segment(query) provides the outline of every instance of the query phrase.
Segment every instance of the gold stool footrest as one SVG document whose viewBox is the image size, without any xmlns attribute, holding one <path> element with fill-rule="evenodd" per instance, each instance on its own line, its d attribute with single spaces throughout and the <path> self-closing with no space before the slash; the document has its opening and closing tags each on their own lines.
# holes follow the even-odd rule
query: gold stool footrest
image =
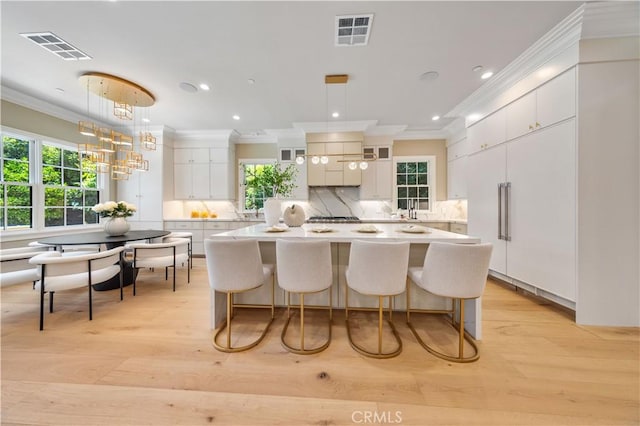
<svg viewBox="0 0 640 426">
<path fill-rule="evenodd" d="M 381 359 L 391 358 L 399 355 L 402 351 L 402 342 L 398 333 L 394 325 L 390 320 L 386 320 L 390 327 L 397 343 L 397 347 L 394 351 L 388 352 L 382 352 L 381 350 L 378 352 L 372 352 L 365 349 L 361 346 L 355 343 L 352 338 L 348 316 L 345 322 L 346 322 L 347 334 L 349 342 L 352 348 L 359 353 L 365 356 Z M 350 308 L 350 310 L 358 310 L 356 309 Z"/>
</svg>

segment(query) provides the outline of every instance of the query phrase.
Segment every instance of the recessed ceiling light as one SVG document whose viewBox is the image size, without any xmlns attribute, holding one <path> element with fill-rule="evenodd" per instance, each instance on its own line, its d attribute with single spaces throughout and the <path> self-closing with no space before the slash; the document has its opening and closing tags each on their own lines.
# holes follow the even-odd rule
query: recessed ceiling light
<svg viewBox="0 0 640 426">
<path fill-rule="evenodd" d="M 428 81 L 432 81 L 438 78 L 439 77 L 439 73 L 436 71 L 429 71 L 420 75 L 420 80 Z"/>
<path fill-rule="evenodd" d="M 440 118 L 440 116 L 438 115 L 434 115 L 432 118 L 433 121 L 438 121 Z"/>
<path fill-rule="evenodd" d="M 62 94 L 66 91 L 64 89 L 60 88 L 56 88 L 55 90 L 60 93 Z"/>
<path fill-rule="evenodd" d="M 234 115 L 231 117 L 235 120 L 240 120 L 240 116 L 238 115 Z"/>
<path fill-rule="evenodd" d="M 199 85 L 200 89 L 201 89 L 205 91 L 209 91 L 210 90 L 210 86 L 209 85 L 205 83 L 202 83 Z"/>
<path fill-rule="evenodd" d="M 194 93 L 198 91 L 197 87 L 189 83 L 185 82 L 181 82 L 179 85 L 180 88 L 185 91 L 190 93 Z"/>
<path fill-rule="evenodd" d="M 475 66 L 472 69 L 473 72 L 479 72 L 483 70 L 483 66 L 479 65 Z"/>
<path fill-rule="evenodd" d="M 146 118 L 142 118 L 142 121 L 146 123 L 149 123 L 151 120 L 150 119 L 145 117 Z"/>
<path fill-rule="evenodd" d="M 247 80 L 248 84 L 253 84 L 255 83 L 255 79 L 251 78 L 250 78 Z"/>
<path fill-rule="evenodd" d="M 480 118 L 480 114 L 476 113 L 474 113 L 467 116 L 467 118 L 468 120 L 473 121 L 478 120 Z"/>
<path fill-rule="evenodd" d="M 486 72 L 481 75 L 481 79 L 486 79 L 490 78 L 493 74 L 493 72 L 489 71 Z"/>
<path fill-rule="evenodd" d="M 338 118 L 340 116 L 339 112 L 333 112 L 332 115 L 333 118 Z"/>
</svg>

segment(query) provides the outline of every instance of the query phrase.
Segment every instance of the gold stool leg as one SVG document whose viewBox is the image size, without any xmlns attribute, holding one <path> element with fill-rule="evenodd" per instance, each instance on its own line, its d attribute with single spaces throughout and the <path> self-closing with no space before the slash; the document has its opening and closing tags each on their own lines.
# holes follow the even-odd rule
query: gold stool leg
<svg viewBox="0 0 640 426">
<path fill-rule="evenodd" d="M 329 345 L 331 341 L 332 331 L 332 298 L 331 294 L 332 288 L 328 287 L 330 303 L 329 301 L 328 339 L 323 344 L 317 347 L 309 349 L 305 349 L 305 336 L 304 313 L 304 293 L 300 293 L 300 344 L 298 348 L 291 346 L 286 343 L 286 335 L 291 319 L 291 315 L 288 313 L 286 322 L 281 333 L 281 344 L 290 352 L 301 355 L 306 355 L 318 353 L 326 349 Z M 289 291 L 288 306 L 288 311 L 290 308 L 290 293 Z M 320 309 L 327 309 L 323 307 Z"/>
<path fill-rule="evenodd" d="M 227 292 L 227 318 L 225 324 L 219 327 L 214 336 L 212 343 L 215 348 L 220 351 L 230 353 L 245 351 L 258 345 L 263 340 L 275 318 L 274 313 L 274 288 L 272 285 L 272 302 L 271 306 L 267 305 L 260 305 L 244 306 L 247 307 L 271 308 L 271 317 L 261 334 L 255 341 L 247 345 L 236 347 L 231 347 L 231 321 L 236 307 L 242 307 L 242 305 L 237 305 L 233 303 L 234 292 Z M 219 335 L 226 330 L 226 346 L 220 345 L 218 342 Z"/>
<path fill-rule="evenodd" d="M 448 355 L 438 351 L 425 343 L 419 335 L 412 323 L 408 322 L 407 323 L 412 333 L 420 345 L 430 353 L 442 359 L 453 362 L 464 363 L 473 362 L 479 359 L 479 351 L 474 340 L 464 329 L 464 299 L 456 299 L 452 300 L 453 311 L 452 316 L 455 317 L 455 301 L 458 300 L 460 315 L 458 327 L 456 328 L 455 319 L 452 319 L 452 326 L 458 333 L 458 355 L 454 356 Z M 464 358 L 464 343 L 465 339 L 474 350 L 474 355 Z M 440 314 L 445 313 L 440 311 L 431 312 Z"/>
<path fill-rule="evenodd" d="M 402 351 L 402 342 L 398 333 L 390 317 L 387 321 L 391 329 L 397 344 L 396 349 L 390 352 L 382 352 L 382 341 L 383 319 L 383 296 L 378 296 L 378 342 L 378 348 L 377 352 L 372 352 L 355 343 L 352 337 L 348 314 L 346 317 L 346 322 L 347 334 L 350 344 L 354 350 L 363 355 L 366 356 L 379 359 L 391 358 L 399 355 Z M 345 302 L 345 312 L 348 308 L 348 300 L 346 297 Z M 348 292 L 348 287 L 346 291 Z"/>
</svg>

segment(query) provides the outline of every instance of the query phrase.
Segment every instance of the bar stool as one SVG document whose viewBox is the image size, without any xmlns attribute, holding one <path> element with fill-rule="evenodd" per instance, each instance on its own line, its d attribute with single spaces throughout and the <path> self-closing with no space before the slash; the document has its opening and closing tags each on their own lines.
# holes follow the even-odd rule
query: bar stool
<svg viewBox="0 0 640 426">
<path fill-rule="evenodd" d="M 409 242 L 375 242 L 355 240 L 351 243 L 349 264 L 346 270 L 345 305 L 346 324 L 349 341 L 354 350 L 366 356 L 377 358 L 389 358 L 399 355 L 402 350 L 402 342 L 392 322 L 392 297 L 405 291 L 409 256 Z M 363 308 L 350 309 L 348 296 L 350 288 L 361 294 L 378 296 L 378 345 L 377 352 L 368 351 L 353 341 L 349 321 L 349 310 L 371 311 L 371 309 Z M 397 348 L 390 352 L 382 352 L 383 308 L 383 300 L 384 296 L 389 296 L 389 317 L 387 321 L 397 342 Z"/>
<path fill-rule="evenodd" d="M 210 289 L 212 313 L 214 305 L 214 291 L 227 293 L 227 310 L 226 321 L 216 332 L 213 338 L 213 344 L 216 349 L 223 352 L 238 352 L 247 350 L 259 344 L 266 335 L 274 319 L 275 304 L 274 299 L 274 265 L 268 264 L 263 264 L 257 240 L 215 240 L 207 239 L 204 243 Z M 232 347 L 231 342 L 231 322 L 235 308 L 267 308 L 271 310 L 271 318 L 258 339 L 244 346 Z M 234 295 L 261 287 L 271 277 L 271 305 L 263 305 L 239 304 L 234 303 Z M 220 333 L 226 329 L 226 346 L 217 343 Z"/>
<path fill-rule="evenodd" d="M 332 311 L 332 294 L 331 287 L 333 279 L 330 241 L 282 240 L 278 239 L 276 243 L 277 275 L 279 286 L 287 292 L 287 320 L 284 326 L 281 336 L 282 345 L 290 352 L 298 354 L 314 354 L 322 351 L 328 347 L 331 341 Z M 305 348 L 305 299 L 305 294 L 316 293 L 329 289 L 329 307 L 311 306 L 306 306 L 309 309 L 328 309 L 329 313 L 328 330 L 328 337 L 325 343 L 314 348 Z M 291 293 L 298 293 L 300 297 L 299 307 L 300 317 L 300 347 L 294 347 L 286 343 L 286 333 L 291 320 Z"/>
<path fill-rule="evenodd" d="M 188 264 L 190 269 L 192 269 L 193 262 L 192 261 L 193 234 L 190 232 L 171 232 L 171 233 L 163 237 L 163 241 L 169 238 L 184 238 L 189 240 L 188 251 Z"/>
<path fill-rule="evenodd" d="M 479 351 L 471 336 L 464 329 L 464 301 L 481 297 L 485 288 L 492 248 L 491 243 L 472 244 L 431 243 L 428 248 L 422 267 L 410 267 L 408 274 L 410 279 L 419 287 L 432 294 L 452 299 L 452 309 L 443 311 L 433 310 L 412 310 L 410 306 L 410 282 L 407 286 L 407 324 L 419 343 L 429 352 L 438 357 L 453 362 L 473 362 L 479 358 Z M 458 342 L 458 356 L 453 356 L 442 353 L 424 343 L 410 320 L 410 313 L 416 312 L 451 315 L 451 325 L 456 328 L 455 301 L 459 305 Z M 468 341 L 474 351 L 474 356 L 464 357 L 464 338 Z"/>
</svg>

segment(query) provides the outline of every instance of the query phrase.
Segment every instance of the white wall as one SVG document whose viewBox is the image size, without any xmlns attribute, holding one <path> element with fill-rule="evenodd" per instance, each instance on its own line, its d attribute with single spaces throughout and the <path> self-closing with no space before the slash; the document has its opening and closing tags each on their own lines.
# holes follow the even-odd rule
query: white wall
<svg viewBox="0 0 640 426">
<path fill-rule="evenodd" d="M 579 122 L 578 129 L 578 262 L 577 266 L 578 290 L 576 321 L 581 324 L 601 324 L 627 326 L 640 326 L 640 233 L 639 216 L 640 181 L 639 170 L 640 64 L 638 60 L 638 38 L 625 40 L 589 41 L 581 42 L 581 57 L 578 69 Z M 619 52 L 626 44 L 633 47 L 627 51 L 634 52 L 635 60 Z"/>
</svg>

